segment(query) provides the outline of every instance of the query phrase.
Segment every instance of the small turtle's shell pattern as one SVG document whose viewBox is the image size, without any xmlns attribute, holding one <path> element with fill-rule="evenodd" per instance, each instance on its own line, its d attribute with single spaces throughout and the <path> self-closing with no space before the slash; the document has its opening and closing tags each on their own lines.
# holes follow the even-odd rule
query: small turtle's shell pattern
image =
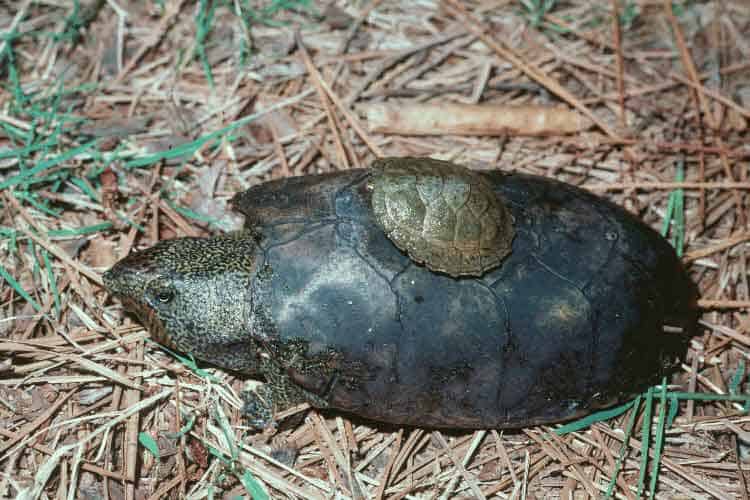
<svg viewBox="0 0 750 500">
<path fill-rule="evenodd" d="M 512 217 L 503 201 L 480 175 L 468 169 L 448 162 L 422 158 L 384 158 L 374 162 L 368 187 L 372 192 L 372 207 L 376 220 L 393 243 L 417 262 L 434 271 L 442 272 L 452 276 L 479 276 L 498 265 L 510 252 L 514 233 Z"/>
</svg>

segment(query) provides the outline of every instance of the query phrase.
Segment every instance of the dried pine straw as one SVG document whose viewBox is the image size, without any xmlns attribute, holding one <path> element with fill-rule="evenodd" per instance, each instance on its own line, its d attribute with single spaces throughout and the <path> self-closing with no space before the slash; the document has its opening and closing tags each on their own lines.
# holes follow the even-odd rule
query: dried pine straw
<svg viewBox="0 0 750 500">
<path fill-rule="evenodd" d="M 336 2 L 331 5 L 300 0 L 25 1 L 0 3 L 0 374 L 0 496 L 30 498 L 202 498 L 207 496 L 271 498 L 639 498 L 746 498 L 750 457 L 747 358 L 750 351 L 749 216 L 750 166 L 750 14 L 745 0 L 695 2 L 548 0 L 481 2 Z M 689 354 L 676 378 L 624 405 L 569 425 L 526 429 L 522 432 L 435 432 L 428 429 L 395 428 L 297 408 L 288 413 L 305 417 L 274 435 L 251 432 L 240 417 L 239 379 L 158 347 L 101 287 L 101 272 L 130 251 L 167 238 L 229 230 L 242 222 L 226 208 L 231 194 L 267 179 L 367 165 L 381 155 L 429 155 L 487 169 L 517 170 L 561 179 L 607 196 L 664 233 L 678 249 L 700 288 L 704 310 Z M 374 132 L 365 108 L 451 104 L 498 106 L 510 113 L 563 106 L 572 117 L 586 117 L 593 127 L 571 134 L 545 129 L 545 137 L 450 135 L 394 135 Z M 300 448 L 292 467 L 280 449 Z"/>
</svg>

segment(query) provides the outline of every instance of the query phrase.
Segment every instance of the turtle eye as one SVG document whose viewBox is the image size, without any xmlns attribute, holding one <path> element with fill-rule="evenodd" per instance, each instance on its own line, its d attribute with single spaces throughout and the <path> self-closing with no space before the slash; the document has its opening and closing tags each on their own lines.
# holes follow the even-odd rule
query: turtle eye
<svg viewBox="0 0 750 500">
<path fill-rule="evenodd" d="M 148 283 L 145 293 L 144 299 L 152 306 L 157 306 L 167 304 L 174 300 L 176 296 L 176 290 L 173 283 L 169 280 L 161 277 L 157 277 Z"/>
<path fill-rule="evenodd" d="M 156 300 L 161 303 L 166 303 L 170 302 L 173 298 L 174 294 L 171 290 L 161 290 L 156 293 Z"/>
</svg>

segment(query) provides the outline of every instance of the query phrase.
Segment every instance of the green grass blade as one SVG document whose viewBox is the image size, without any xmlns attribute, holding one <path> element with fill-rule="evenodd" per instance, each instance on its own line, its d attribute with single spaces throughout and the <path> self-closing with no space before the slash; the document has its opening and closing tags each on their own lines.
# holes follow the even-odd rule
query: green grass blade
<svg viewBox="0 0 750 500">
<path fill-rule="evenodd" d="M 200 0 L 200 5 L 198 14 L 196 20 L 196 30 L 195 51 L 198 55 L 200 60 L 210 88 L 214 90 L 214 82 L 211 67 L 206 53 L 205 44 L 207 38 L 212 28 L 213 17 L 216 4 L 212 1 L 209 8 L 208 0 Z"/>
<path fill-rule="evenodd" d="M 220 460 L 225 466 L 230 467 L 231 467 L 231 460 L 224 455 L 221 451 L 216 448 L 212 446 L 208 445 L 207 448 L 210 454 L 211 454 Z"/>
<path fill-rule="evenodd" d="M 47 275 L 53 295 L 55 314 L 55 318 L 59 319 L 61 315 L 61 304 L 59 292 L 56 280 L 49 257 L 48 251 L 44 248 L 42 251 L 42 256 L 44 261 L 44 265 L 47 271 Z"/>
<path fill-rule="evenodd" d="M 668 235 L 671 222 L 675 207 L 675 199 L 672 192 L 669 196 L 668 201 L 667 209 L 663 219 L 662 224 L 661 234 L 664 238 Z"/>
<path fill-rule="evenodd" d="M 82 179 L 73 177 L 75 178 L 71 178 L 70 182 L 76 186 L 94 202 L 99 202 L 99 198 L 97 193 L 91 189 L 90 185 Z"/>
<path fill-rule="evenodd" d="M 12 229 L 7 237 L 9 238 L 9 251 L 13 254 L 17 254 L 18 250 L 17 243 L 18 232 L 14 229 Z"/>
<path fill-rule="evenodd" d="M 42 312 L 42 308 L 21 286 L 6 270 L 0 263 L 0 274 L 12 288 L 38 312 L 40 313 Z"/>
<path fill-rule="evenodd" d="M 250 471 L 246 469 L 240 477 L 240 479 L 247 492 L 250 494 L 253 500 L 268 500 L 269 496 L 268 495 L 260 484 L 255 478 Z"/>
<path fill-rule="evenodd" d="M 9 124 L 4 122 L 0 122 L 0 126 L 5 133 L 11 140 L 17 141 L 28 142 L 32 136 L 28 132 L 22 129 L 13 126 Z M 9 152 L 0 152 L 0 159 L 16 156 L 16 150 L 9 150 Z"/>
<path fill-rule="evenodd" d="M 40 263 L 37 254 L 35 250 L 35 246 L 33 241 L 29 239 L 27 242 L 27 251 L 28 255 L 32 256 L 33 263 L 32 270 L 32 275 L 34 280 L 37 281 L 40 275 L 41 264 Z"/>
<path fill-rule="evenodd" d="M 59 145 L 59 144 L 56 138 L 50 138 L 46 140 L 35 144 L 28 145 L 22 148 L 18 148 L 5 152 L 0 152 L 0 159 L 15 158 L 20 159 L 38 151 L 43 150 L 46 148 Z M 29 132 L 24 138 L 27 143 L 33 140 L 33 136 Z"/>
<path fill-rule="evenodd" d="M 638 398 L 616 407 L 596 412 L 573 422 L 564 425 L 554 430 L 555 434 L 563 435 L 590 427 L 591 424 L 613 418 L 624 413 L 633 406 Z"/>
<path fill-rule="evenodd" d="M 666 418 L 667 386 L 666 376 L 662 381 L 659 415 L 657 429 L 655 437 L 654 456 L 650 481 L 649 498 L 654 498 L 655 493 L 658 482 L 658 477 L 660 469 L 660 461 L 664 443 L 664 437 Z"/>
<path fill-rule="evenodd" d="M 586 429 L 594 423 L 614 418 L 622 414 L 632 407 L 639 398 L 646 398 L 645 407 L 646 415 L 650 420 L 652 412 L 651 408 L 654 388 L 652 387 L 647 392 L 628 402 L 618 406 L 596 412 L 562 426 L 554 430 L 555 434 L 562 435 Z M 724 401 L 750 403 L 750 394 L 713 394 L 667 391 L 668 400 L 675 402 L 675 406 L 670 410 L 668 423 L 673 420 L 679 408 L 678 402 L 682 400 L 707 401 Z M 643 431 L 646 443 L 650 438 L 650 426 L 644 422 Z"/>
<path fill-rule="evenodd" d="M 105 231 L 112 227 L 112 222 L 103 222 L 97 224 L 71 229 L 60 229 L 47 231 L 48 236 L 52 238 L 69 237 L 74 237 Z"/>
<path fill-rule="evenodd" d="M 46 203 L 40 202 L 37 195 L 26 192 L 21 192 L 17 191 L 12 194 L 18 199 L 22 199 L 33 206 L 38 210 L 51 216 L 57 218 L 62 214 L 63 210 L 59 209 L 53 209 L 48 207 Z"/>
<path fill-rule="evenodd" d="M 62 163 L 86 151 L 96 145 L 99 140 L 94 140 L 69 150 L 53 158 L 41 162 L 31 169 L 27 170 L 20 174 L 10 178 L 1 183 L 0 184 L 0 190 L 24 182 L 29 178 L 52 167 Z"/>
<path fill-rule="evenodd" d="M 734 374 L 731 379 L 728 387 L 730 394 L 735 395 L 739 393 L 739 389 L 740 385 L 744 378 L 745 372 L 745 363 L 744 358 L 740 358 L 737 368 Z"/>
<path fill-rule="evenodd" d="M 605 496 L 606 499 L 612 498 L 617 478 L 626 455 L 629 448 L 628 444 L 633 430 L 639 409 L 642 396 L 639 396 L 634 400 L 630 417 L 618 458 L 609 484 Z"/>
<path fill-rule="evenodd" d="M 4 54 L 7 59 L 7 63 L 6 67 L 8 80 L 11 85 L 11 92 L 14 98 L 15 103 L 14 104 L 18 106 L 23 106 L 29 101 L 22 89 L 18 75 L 18 71 L 15 62 L 15 55 L 12 49 L 12 44 L 6 42 Z"/>
<path fill-rule="evenodd" d="M 179 354 L 165 346 L 150 339 L 146 339 L 146 341 L 167 352 L 200 377 L 215 383 L 220 383 L 221 380 L 205 370 L 199 367 L 192 355 L 188 357 Z"/>
<path fill-rule="evenodd" d="M 674 191 L 675 203 L 674 217 L 675 219 L 672 243 L 675 248 L 678 257 L 682 257 L 684 246 L 685 225 L 684 202 L 684 190 L 680 188 Z M 684 182 L 684 161 L 680 161 L 677 167 L 676 178 L 676 182 Z"/>
<path fill-rule="evenodd" d="M 229 421 L 220 405 L 212 406 L 212 414 L 223 434 L 230 453 L 232 463 L 235 463 L 239 457 L 239 447 L 237 443 L 236 437 Z"/>
<path fill-rule="evenodd" d="M 146 166 L 161 160 L 187 155 L 192 155 L 205 144 L 213 140 L 219 140 L 230 132 L 258 119 L 259 118 L 275 110 L 286 106 L 289 102 L 293 102 L 296 98 L 291 99 L 279 102 L 253 114 L 244 117 L 235 121 L 216 131 L 209 133 L 198 138 L 193 141 L 182 144 L 175 148 L 155 153 L 146 157 L 138 158 L 129 161 L 124 164 L 124 168 L 134 168 Z"/>
<path fill-rule="evenodd" d="M 650 387 L 646 394 L 646 401 L 644 407 L 644 413 L 642 431 L 641 460 L 638 483 L 637 495 L 641 497 L 645 483 L 645 479 L 649 456 L 650 433 L 653 402 L 653 387 Z"/>
<path fill-rule="evenodd" d="M 170 202 L 167 203 L 177 212 L 187 217 L 198 221 L 207 223 L 211 225 L 220 227 L 220 228 L 224 227 L 225 223 L 217 218 L 202 215 L 188 208 L 179 206 Z"/>
<path fill-rule="evenodd" d="M 671 428 L 677 415 L 679 411 L 679 401 L 677 398 L 669 396 L 669 402 L 670 400 L 669 412 L 667 418 L 667 428 Z"/>
<path fill-rule="evenodd" d="M 684 212 L 684 189 L 676 189 L 671 192 L 668 199 L 668 204 L 662 225 L 661 233 L 664 238 L 670 233 L 670 226 L 672 229 L 672 236 L 670 240 L 678 256 L 682 256 L 684 244 L 685 225 Z M 677 166 L 675 178 L 676 182 L 684 182 L 684 162 L 682 159 Z"/>
<path fill-rule="evenodd" d="M 150 434 L 141 431 L 138 435 L 138 439 L 139 443 L 151 453 L 155 458 L 160 459 L 160 454 L 158 444 Z"/>
<path fill-rule="evenodd" d="M 176 439 L 180 438 L 185 435 L 192 430 L 197 419 L 195 414 L 191 413 L 186 424 L 180 429 L 176 432 L 165 432 L 165 436 L 171 439 Z"/>
<path fill-rule="evenodd" d="M 210 134 L 189 142 L 183 143 L 176 147 L 162 151 L 155 152 L 155 153 L 131 160 L 125 163 L 124 167 L 129 169 L 147 166 L 158 162 L 167 159 L 177 158 L 183 156 L 191 156 L 207 142 L 211 139 Z"/>
</svg>

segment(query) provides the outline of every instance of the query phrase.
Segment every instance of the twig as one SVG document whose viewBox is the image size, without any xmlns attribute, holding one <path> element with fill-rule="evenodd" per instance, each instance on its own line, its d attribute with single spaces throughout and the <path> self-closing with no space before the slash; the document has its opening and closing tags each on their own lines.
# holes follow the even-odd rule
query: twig
<svg viewBox="0 0 750 500">
<path fill-rule="evenodd" d="M 743 309 L 750 308 L 750 300 L 721 300 L 699 299 L 698 304 L 699 307 L 705 309 Z"/>
<path fill-rule="evenodd" d="M 713 114 L 705 96 L 703 92 L 696 90 L 696 88 L 703 88 L 700 84 L 699 76 L 693 60 L 685 42 L 682 30 L 673 12 L 671 0 L 664 0 L 664 9 L 667 17 L 671 25 L 676 42 L 680 50 L 683 65 L 694 86 L 691 93 L 699 104 L 699 108 L 702 112 L 710 128 L 717 132 L 719 131 L 720 125 Z M 747 218 L 743 206 L 742 198 L 737 191 L 733 191 L 732 195 L 734 199 L 740 224 L 744 226 L 747 224 Z M 726 176 L 730 181 L 734 181 L 732 170 L 726 155 L 722 154 L 720 157 L 724 170 Z M 716 140 L 721 148 L 723 146 L 723 141 L 721 135 L 717 135 Z"/>
<path fill-rule="evenodd" d="M 439 135 L 506 136 L 510 135 L 539 136 L 574 134 L 590 128 L 592 121 L 566 106 L 510 105 L 442 103 L 405 103 L 401 104 L 373 103 L 362 107 L 367 116 L 370 129 L 376 132 L 394 134 L 417 135 Z"/>
<path fill-rule="evenodd" d="M 686 253 L 683 257 L 683 262 L 690 262 L 696 260 L 732 247 L 747 241 L 750 241 L 750 232 L 744 232 L 742 233 L 731 236 L 724 241 L 715 245 L 700 249 L 697 249 Z"/>
<path fill-rule="evenodd" d="M 308 70 L 313 84 L 318 92 L 319 98 L 327 116 L 330 130 L 336 147 L 339 167 L 349 168 L 349 164 L 344 149 L 339 132 L 336 125 L 330 104 L 322 85 L 322 77 L 316 69 L 304 44 L 299 31 L 295 31 L 295 36 L 297 47 L 299 48 L 302 59 Z"/>
<path fill-rule="evenodd" d="M 167 9 L 167 14 L 163 16 L 158 26 L 152 36 L 145 40 L 123 68 L 112 81 L 112 85 L 118 85 L 125 77 L 138 63 L 147 52 L 155 47 L 160 43 L 173 20 L 179 13 L 185 0 L 176 0 L 176 4 Z"/>
<path fill-rule="evenodd" d="M 386 156 L 383 152 L 371 139 L 352 112 L 347 108 L 341 100 L 332 90 L 326 81 L 322 77 L 314 64 L 311 68 L 311 72 L 314 73 L 316 78 L 328 96 L 339 109 L 339 110 L 345 117 L 351 126 L 373 153 L 376 157 L 380 158 Z"/>
<path fill-rule="evenodd" d="M 126 424 L 125 439 L 124 447 L 126 468 L 125 472 L 129 480 L 129 484 L 126 489 L 127 496 L 132 500 L 135 496 L 135 484 L 138 473 L 137 467 L 138 463 L 138 435 L 140 428 L 140 416 L 138 412 L 131 415 Z M 142 394 L 141 392 L 130 388 L 125 390 L 124 399 L 125 408 L 129 408 L 140 402 Z M 131 351 L 131 356 L 138 362 L 143 362 L 144 356 L 144 342 L 142 340 L 136 344 L 135 349 Z M 143 371 L 136 365 L 130 365 L 127 370 L 128 374 L 139 386 L 142 382 L 142 376 L 136 375 Z"/>
<path fill-rule="evenodd" d="M 662 83 L 653 84 L 643 87 L 632 89 L 626 92 L 626 98 L 638 97 L 667 90 L 674 87 L 678 86 L 679 82 L 669 80 Z M 582 102 L 586 104 L 596 104 L 606 100 L 612 100 L 619 99 L 619 94 L 615 91 L 598 96 L 585 99 Z M 750 63 L 740 63 L 727 66 L 719 70 L 720 74 L 724 75 L 733 73 L 743 71 L 750 67 Z M 707 73 L 699 74 L 700 80 L 704 80 L 713 76 Z"/>
<path fill-rule="evenodd" d="M 670 0 L 664 0 L 664 10 L 667 18 L 671 25 L 673 34 L 681 54 L 681 58 L 686 71 L 690 78 L 696 85 L 700 80 L 695 66 L 686 44 L 684 38 L 681 28 L 672 10 L 672 4 Z M 704 95 L 694 91 L 697 101 L 699 102 L 700 108 L 712 128 L 716 128 L 715 121 Z"/>
<path fill-rule="evenodd" d="M 403 428 L 398 431 L 394 444 L 391 446 L 391 455 L 387 464 L 381 475 L 379 484 L 374 496 L 375 500 L 383 500 L 385 490 L 388 484 L 389 478 L 392 472 L 393 466 L 397 457 L 400 453 L 402 437 L 403 437 Z"/>
<path fill-rule="evenodd" d="M 337 49 L 336 53 L 340 55 L 345 53 L 349 45 L 369 15 L 375 8 L 379 6 L 382 0 L 372 0 L 359 15 L 350 27 L 345 37 L 341 41 Z"/>
<path fill-rule="evenodd" d="M 601 141 L 602 144 L 615 145 L 619 144 L 626 145 L 641 145 L 646 148 L 653 148 L 662 151 L 685 152 L 700 152 L 719 155 L 725 154 L 729 157 L 741 158 L 750 157 L 750 150 L 741 147 L 734 150 L 730 150 L 725 147 L 714 147 L 696 143 L 651 142 L 641 139 L 623 139 L 615 141 L 613 140 L 605 139 Z"/>
<path fill-rule="evenodd" d="M 92 270 L 87 266 L 73 259 L 63 250 L 53 243 L 42 238 L 27 230 L 21 229 L 21 232 L 36 243 L 44 248 L 63 262 L 98 285 L 103 286 L 103 282 L 100 275 Z"/>
<path fill-rule="evenodd" d="M 26 15 L 27 11 L 33 0 L 26 0 L 18 9 L 13 19 L 8 27 L 4 32 L 9 35 L 14 32 L 16 28 L 21 21 Z M 0 41 L 0 58 L 4 52 L 6 48 L 6 44 L 10 42 L 11 38 L 9 37 L 3 37 Z"/>
<path fill-rule="evenodd" d="M 620 19 L 617 0 L 611 0 L 613 14 L 612 18 L 613 26 L 613 33 L 614 43 L 617 65 L 617 85 L 619 96 L 621 126 L 624 128 L 627 127 L 625 104 L 624 70 L 623 55 L 621 41 Z"/>
<path fill-rule="evenodd" d="M 66 393 L 58 397 L 51 406 L 35 419 L 26 425 L 12 438 L 0 444 L 0 456 L 12 447 L 18 442 L 28 436 L 53 416 L 57 411 L 78 389 L 77 387 L 70 390 Z"/>
<path fill-rule="evenodd" d="M 132 414 L 143 410 L 167 397 L 172 393 L 172 389 L 167 389 L 155 395 L 143 400 L 136 405 L 129 407 L 119 415 L 111 419 L 88 434 L 78 441 L 71 444 L 67 444 L 60 447 L 53 452 L 47 463 L 40 466 L 32 485 L 24 490 L 19 494 L 18 498 L 26 500 L 37 498 L 41 494 L 53 471 L 55 466 L 70 452 L 84 446 L 102 434 L 109 432 L 123 421 L 129 418 Z"/>
<path fill-rule="evenodd" d="M 435 431 L 432 435 L 438 442 L 446 455 L 453 463 L 457 474 L 461 475 L 471 490 L 474 498 L 486 500 L 486 497 L 479 487 L 475 479 L 464 467 L 461 460 L 454 455 L 454 451 L 448 444 L 445 439 L 439 431 Z"/>
<path fill-rule="evenodd" d="M 351 92 L 347 96 L 344 101 L 349 105 L 353 104 L 365 90 L 387 70 L 406 58 L 414 54 L 438 45 L 449 42 L 464 35 L 465 31 L 461 30 L 434 37 L 426 42 L 414 46 L 399 52 L 379 62 L 377 66 L 369 72 L 363 81 Z"/>
<path fill-rule="evenodd" d="M 716 92 L 706 88 L 705 86 L 672 72 L 670 76 L 674 79 L 695 89 L 698 93 L 712 98 L 730 108 L 734 110 L 739 114 L 750 119 L 750 110 L 747 109 L 741 106 L 734 101 Z"/>
<path fill-rule="evenodd" d="M 542 70 L 527 63 L 511 49 L 490 35 L 478 19 L 468 12 L 462 4 L 456 0 L 443 0 L 447 4 L 465 20 L 470 30 L 478 36 L 493 50 L 502 58 L 508 60 L 527 75 L 564 100 L 588 117 L 604 132 L 613 139 L 620 139 L 619 135 L 593 113 L 576 97 L 554 79 L 545 74 Z"/>
<path fill-rule="evenodd" d="M 631 182 L 629 183 L 585 184 L 580 187 L 593 191 L 618 191 L 631 189 L 652 190 L 650 189 L 662 190 L 685 189 L 733 189 L 746 190 L 750 189 L 750 182 Z"/>
<path fill-rule="evenodd" d="M 289 177 L 291 174 L 290 168 L 284 150 L 283 146 L 280 141 L 277 129 L 276 124 L 269 120 L 269 127 L 276 154 L 280 162 L 281 166 L 281 173 L 283 177 Z"/>
<path fill-rule="evenodd" d="M 98 466 L 85 462 L 81 464 L 82 469 L 92 473 L 97 474 L 119 481 L 124 481 L 125 477 L 121 473 L 114 472 Z M 42 453 L 49 455 L 53 454 L 56 450 L 40 444 L 31 444 L 30 447 Z M 23 439 L 25 436 L 17 434 L 6 429 L 0 428 L 0 435 L 13 439 Z"/>
</svg>

